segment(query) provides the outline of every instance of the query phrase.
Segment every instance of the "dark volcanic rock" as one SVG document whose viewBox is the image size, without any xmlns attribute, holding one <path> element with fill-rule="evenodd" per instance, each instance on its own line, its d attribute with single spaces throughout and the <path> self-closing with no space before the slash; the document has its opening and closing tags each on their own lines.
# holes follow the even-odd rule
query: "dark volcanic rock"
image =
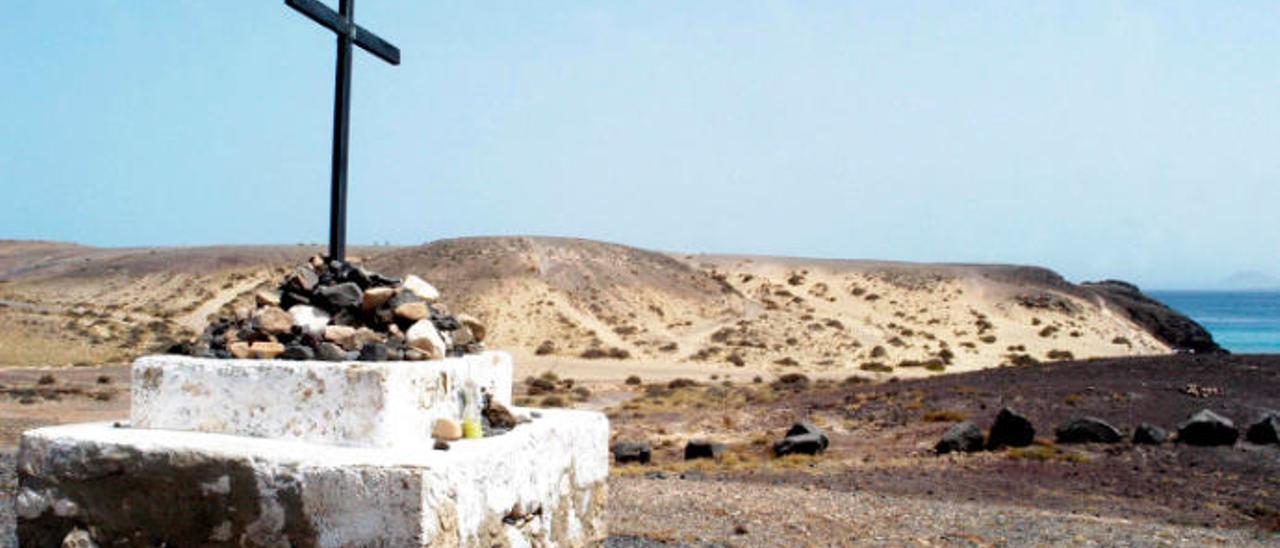
<svg viewBox="0 0 1280 548">
<path fill-rule="evenodd" d="M 315 354 L 311 347 L 300 344 L 291 344 L 285 347 L 284 352 L 279 355 L 279 359 L 294 360 L 314 360 Z"/>
<path fill-rule="evenodd" d="M 774 454 L 779 457 L 791 454 L 797 454 L 816 455 L 826 450 L 829 445 L 829 439 L 822 430 L 810 422 L 802 421 L 794 424 L 788 429 L 783 439 L 774 443 L 773 448 Z"/>
<path fill-rule="evenodd" d="M 1129 283 L 1113 280 L 1097 282 L 1086 282 L 1081 286 L 1099 295 L 1110 304 L 1124 311 L 1128 317 L 1158 339 L 1178 350 L 1200 353 L 1225 353 L 1205 328 L 1186 316 L 1143 294 L 1139 288 Z"/>
<path fill-rule="evenodd" d="M 773 451 L 776 456 L 780 457 L 792 454 L 816 455 L 822 452 L 826 449 L 828 443 L 826 437 L 820 434 L 797 434 L 799 435 L 788 436 L 773 445 Z"/>
<path fill-rule="evenodd" d="M 705 459 L 719 459 L 725 449 L 725 444 L 702 440 L 690 440 L 686 445 L 684 452 L 684 460 Z"/>
<path fill-rule="evenodd" d="M 987 442 L 987 449 L 992 450 L 1007 446 L 1012 447 L 1024 447 L 1033 443 L 1035 431 L 1030 421 L 1010 408 L 1005 407 L 997 415 L 991 428 Z"/>
<path fill-rule="evenodd" d="M 824 431 L 819 428 L 810 422 L 806 421 L 796 422 L 785 434 L 784 437 L 791 437 L 803 435 L 815 435 L 820 437 L 821 441 L 821 447 L 824 451 L 829 445 L 829 441 Z"/>
<path fill-rule="evenodd" d="M 293 289 L 303 295 L 309 294 L 319 282 L 319 277 L 315 271 L 310 268 L 304 267 L 298 267 L 286 278 L 286 287 Z"/>
<path fill-rule="evenodd" d="M 1280 413 L 1269 411 L 1260 419 L 1249 427 L 1246 436 L 1247 440 L 1253 443 L 1262 445 L 1280 443 Z"/>
<path fill-rule="evenodd" d="M 951 452 L 976 452 L 982 450 L 984 441 L 984 434 L 977 425 L 969 421 L 964 421 L 953 426 L 946 431 L 939 442 L 935 446 L 935 453 L 944 454 Z"/>
<path fill-rule="evenodd" d="M 286 309 L 286 310 L 297 305 L 312 305 L 312 297 L 297 291 L 288 290 L 281 293 L 281 308 Z"/>
<path fill-rule="evenodd" d="M 1204 409 L 1194 414 L 1178 426 L 1178 441 L 1189 445 L 1208 446 L 1233 445 L 1240 436 L 1232 421 L 1207 409 Z"/>
<path fill-rule="evenodd" d="M 611 451 L 617 464 L 623 464 L 635 462 L 641 464 L 647 464 L 651 461 L 652 451 L 651 446 L 648 442 L 630 441 L 619 441 L 612 447 Z"/>
<path fill-rule="evenodd" d="M 367 343 L 359 350 L 359 361 L 388 361 L 389 349 L 385 344 L 379 343 Z"/>
<path fill-rule="evenodd" d="M 335 310 L 359 307 L 363 302 L 363 292 L 359 286 L 352 282 L 347 282 L 336 285 L 321 287 L 315 291 L 316 296 L 323 300 L 331 310 Z"/>
<path fill-rule="evenodd" d="M 328 342 L 318 344 L 316 352 L 316 358 L 325 361 L 345 361 L 347 358 L 347 352 L 337 345 Z"/>
<path fill-rule="evenodd" d="M 1148 423 L 1143 423 L 1134 431 L 1133 444 L 1158 445 L 1165 443 L 1168 439 L 1168 432 L 1164 429 Z"/>
<path fill-rule="evenodd" d="M 1122 438 L 1121 432 L 1113 426 L 1099 418 L 1085 416 L 1072 419 L 1058 427 L 1055 432 L 1057 443 L 1119 443 Z"/>
<path fill-rule="evenodd" d="M 398 292 L 385 302 L 383 306 L 392 311 L 401 305 L 414 303 L 423 302 L 423 299 L 419 297 L 411 291 L 403 290 Z"/>
</svg>

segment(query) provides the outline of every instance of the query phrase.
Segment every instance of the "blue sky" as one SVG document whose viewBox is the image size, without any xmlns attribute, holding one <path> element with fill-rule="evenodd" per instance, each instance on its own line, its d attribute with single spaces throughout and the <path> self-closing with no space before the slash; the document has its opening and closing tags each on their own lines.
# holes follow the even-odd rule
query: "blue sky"
<svg viewBox="0 0 1280 548">
<path fill-rule="evenodd" d="M 1074 280 L 1117 277 L 1158 288 L 1208 286 L 1239 270 L 1280 271 L 1280 5 L 1272 2 L 443 2 L 359 0 L 356 20 L 402 48 L 403 64 L 393 68 L 360 51 L 355 57 L 349 241 L 406 244 L 466 235 L 533 234 L 577 236 L 669 250 L 935 261 L 1006 262 L 1048 265 Z M 0 30 L 3 123 L 0 127 L 0 238 L 53 239 L 111 246 L 321 242 L 326 238 L 333 65 L 333 36 L 277 1 L 66 0 L 7 4 Z"/>
</svg>

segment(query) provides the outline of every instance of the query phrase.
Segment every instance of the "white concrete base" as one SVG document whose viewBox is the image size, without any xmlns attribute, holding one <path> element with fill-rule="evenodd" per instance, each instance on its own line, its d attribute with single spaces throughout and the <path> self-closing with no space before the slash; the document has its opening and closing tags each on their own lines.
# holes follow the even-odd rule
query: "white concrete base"
<svg viewBox="0 0 1280 548">
<path fill-rule="evenodd" d="M 438 417 L 461 420 L 463 391 L 483 389 L 504 405 L 510 406 L 512 389 L 512 358 L 502 351 L 439 360 L 408 362 L 342 362 L 210 359 L 171 355 L 140 357 L 133 365 L 131 424 L 136 428 L 180 430 L 305 441 L 349 446 L 430 448 L 432 426 Z"/>
<path fill-rule="evenodd" d="M 362 546 L 582 546 L 602 541 L 606 534 L 604 518 L 608 464 L 608 421 L 601 413 L 542 409 L 542 416 L 499 437 L 454 442 L 449 451 L 339 447 L 300 442 L 205 433 L 117 428 L 109 424 L 83 424 L 37 429 L 24 434 L 18 462 L 20 485 L 16 501 L 19 538 L 24 546 L 58 545 L 75 527 L 88 531 L 98 545 Z"/>
</svg>

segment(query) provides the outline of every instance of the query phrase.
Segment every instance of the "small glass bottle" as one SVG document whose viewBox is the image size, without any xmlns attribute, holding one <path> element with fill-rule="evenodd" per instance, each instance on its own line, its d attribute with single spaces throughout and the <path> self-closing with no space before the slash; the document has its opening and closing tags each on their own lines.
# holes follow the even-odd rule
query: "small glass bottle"
<svg viewBox="0 0 1280 548">
<path fill-rule="evenodd" d="M 475 383 L 467 382 L 463 389 L 463 418 L 462 422 L 463 430 L 463 437 L 466 439 L 479 439 L 484 437 L 480 408 L 479 397 L 479 393 L 474 384 Z"/>
</svg>

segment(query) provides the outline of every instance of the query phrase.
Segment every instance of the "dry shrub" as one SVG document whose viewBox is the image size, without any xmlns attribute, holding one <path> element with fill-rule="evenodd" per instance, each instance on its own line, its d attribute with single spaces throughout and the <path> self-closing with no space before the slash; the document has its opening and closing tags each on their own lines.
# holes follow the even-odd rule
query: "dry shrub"
<svg viewBox="0 0 1280 548">
<path fill-rule="evenodd" d="M 686 378 L 679 378 L 671 380 L 668 384 L 668 389 L 677 389 L 694 387 L 699 386 L 699 382 Z"/>
<path fill-rule="evenodd" d="M 1051 360 L 1060 361 L 1073 360 L 1074 356 L 1072 352 L 1065 350 L 1055 349 L 1049 351 L 1047 354 L 1047 358 Z"/>
<path fill-rule="evenodd" d="M 969 414 L 960 411 L 950 410 L 932 410 L 925 413 L 922 418 L 926 422 L 959 422 L 969 419 Z"/>
<path fill-rule="evenodd" d="M 783 390 L 798 391 L 807 389 L 810 385 L 810 380 L 806 375 L 798 373 L 789 373 L 781 376 L 770 385 L 774 390 Z"/>
<path fill-rule="evenodd" d="M 535 350 L 535 355 L 539 356 L 553 354 L 556 350 L 556 346 L 554 342 L 550 340 L 544 340 Z"/>
<path fill-rule="evenodd" d="M 562 397 L 558 395 L 551 395 L 541 399 L 541 406 L 551 408 L 562 408 L 568 406 L 568 402 Z"/>
<path fill-rule="evenodd" d="M 874 362 L 868 362 L 862 363 L 859 367 L 861 370 L 880 373 L 887 373 L 893 371 L 892 367 L 881 362 Z"/>
</svg>

